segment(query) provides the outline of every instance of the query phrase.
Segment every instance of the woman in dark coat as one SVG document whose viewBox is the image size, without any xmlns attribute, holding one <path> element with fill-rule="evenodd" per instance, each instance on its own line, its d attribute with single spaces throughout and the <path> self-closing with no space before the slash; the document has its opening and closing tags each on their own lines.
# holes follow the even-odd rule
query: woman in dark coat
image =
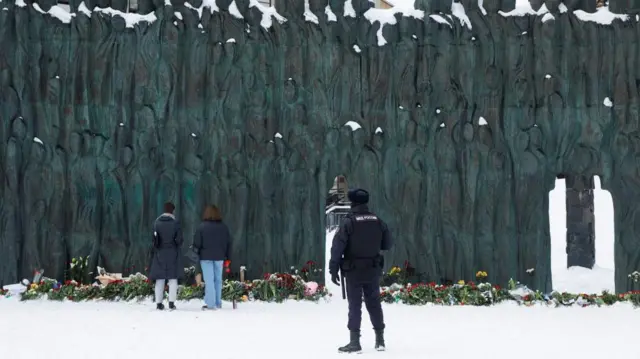
<svg viewBox="0 0 640 359">
<path fill-rule="evenodd" d="M 216 206 L 208 205 L 204 211 L 202 223 L 199 225 L 194 236 L 193 248 L 199 257 L 205 286 L 205 305 L 202 309 L 220 309 L 222 306 L 221 294 L 222 288 L 222 279 L 223 263 L 230 264 L 231 242 L 231 236 L 228 227 L 223 223 L 220 211 Z"/>
<path fill-rule="evenodd" d="M 164 295 L 165 282 L 168 281 L 169 291 L 169 308 L 172 310 L 176 309 L 175 304 L 177 296 L 178 280 L 185 273 L 181 261 L 182 254 L 181 247 L 183 243 L 183 238 L 180 224 L 174 215 L 175 206 L 172 203 L 168 202 L 164 204 L 164 213 L 155 220 L 154 227 L 154 233 L 153 240 L 154 252 L 150 272 L 150 279 L 155 281 L 155 299 L 158 311 L 164 309 L 163 301 Z"/>
</svg>

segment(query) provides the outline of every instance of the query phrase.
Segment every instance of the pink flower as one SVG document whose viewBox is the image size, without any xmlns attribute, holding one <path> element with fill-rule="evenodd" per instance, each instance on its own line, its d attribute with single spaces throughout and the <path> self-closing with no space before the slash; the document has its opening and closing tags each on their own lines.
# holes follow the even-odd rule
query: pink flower
<svg viewBox="0 0 640 359">
<path fill-rule="evenodd" d="M 309 282 L 305 283 L 305 294 L 306 296 L 310 296 L 315 294 L 318 288 L 318 284 L 317 283 L 312 281 L 313 282 Z"/>
</svg>

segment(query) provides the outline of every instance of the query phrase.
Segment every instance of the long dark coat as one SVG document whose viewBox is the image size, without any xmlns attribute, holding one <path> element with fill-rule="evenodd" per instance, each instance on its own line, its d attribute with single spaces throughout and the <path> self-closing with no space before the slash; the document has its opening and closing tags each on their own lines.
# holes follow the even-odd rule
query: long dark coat
<svg viewBox="0 0 640 359">
<path fill-rule="evenodd" d="M 167 279 L 179 279 L 183 277 L 184 271 L 182 260 L 182 252 L 181 248 L 184 241 L 180 224 L 178 220 L 173 216 L 168 214 L 162 214 L 156 221 L 154 225 L 153 248 L 153 254 L 149 278 L 152 280 Z"/>
</svg>

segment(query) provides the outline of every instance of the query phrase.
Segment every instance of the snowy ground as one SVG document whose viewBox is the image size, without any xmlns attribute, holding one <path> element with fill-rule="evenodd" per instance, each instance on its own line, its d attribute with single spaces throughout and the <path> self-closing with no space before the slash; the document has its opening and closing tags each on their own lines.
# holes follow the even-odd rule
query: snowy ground
<svg viewBox="0 0 640 359">
<path fill-rule="evenodd" d="M 228 309 L 217 312 L 200 312 L 198 302 L 181 303 L 180 311 L 156 313 L 151 304 L 95 303 L 74 303 L 0 301 L 0 357 L 10 359 L 102 359 L 125 358 L 146 359 L 183 358 L 256 359 L 260 358 L 297 359 L 328 359 L 341 357 L 335 349 L 349 337 L 346 328 L 346 303 L 335 298 L 331 303 L 244 304 L 237 310 Z M 636 324 L 640 318 L 640 313 L 627 306 L 617 306 L 609 308 L 521 308 L 507 304 L 488 308 L 464 307 L 413 307 L 397 305 L 385 305 L 388 352 L 379 354 L 372 349 L 373 337 L 367 317 L 363 320 L 363 358 L 385 357 L 397 359 L 456 359 L 460 358 L 493 359 L 511 358 L 526 359 L 577 357 L 584 359 L 607 358 L 616 352 L 621 354 L 636 352 Z"/>
</svg>

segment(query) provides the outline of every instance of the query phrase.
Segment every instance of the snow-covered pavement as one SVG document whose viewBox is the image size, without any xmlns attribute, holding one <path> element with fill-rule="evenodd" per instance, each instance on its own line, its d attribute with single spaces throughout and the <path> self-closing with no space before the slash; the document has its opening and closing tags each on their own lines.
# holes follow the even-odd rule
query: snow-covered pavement
<svg viewBox="0 0 640 359">
<path fill-rule="evenodd" d="M 182 358 L 197 359 L 257 359 L 261 358 L 296 359 L 338 359 L 337 346 L 345 344 L 348 337 L 346 326 L 346 303 L 335 297 L 330 303 L 242 304 L 237 311 L 229 308 L 218 312 L 200 312 L 200 302 L 181 303 L 178 312 L 155 312 L 152 304 L 100 303 L 62 303 L 39 301 L 22 303 L 12 299 L 0 300 L 0 357 L 10 359 L 111 359 L 115 358 L 158 359 Z M 512 359 L 538 359 L 542 357 L 596 359 L 628 354 L 636 351 L 637 324 L 640 319 L 640 312 L 624 305 L 607 308 L 569 308 L 559 309 L 540 307 L 528 308 L 506 304 L 493 307 L 414 307 L 399 305 L 385 305 L 388 352 L 382 353 L 373 351 L 373 335 L 366 311 L 363 320 L 363 354 L 358 358 L 431 359 Z"/>
</svg>

